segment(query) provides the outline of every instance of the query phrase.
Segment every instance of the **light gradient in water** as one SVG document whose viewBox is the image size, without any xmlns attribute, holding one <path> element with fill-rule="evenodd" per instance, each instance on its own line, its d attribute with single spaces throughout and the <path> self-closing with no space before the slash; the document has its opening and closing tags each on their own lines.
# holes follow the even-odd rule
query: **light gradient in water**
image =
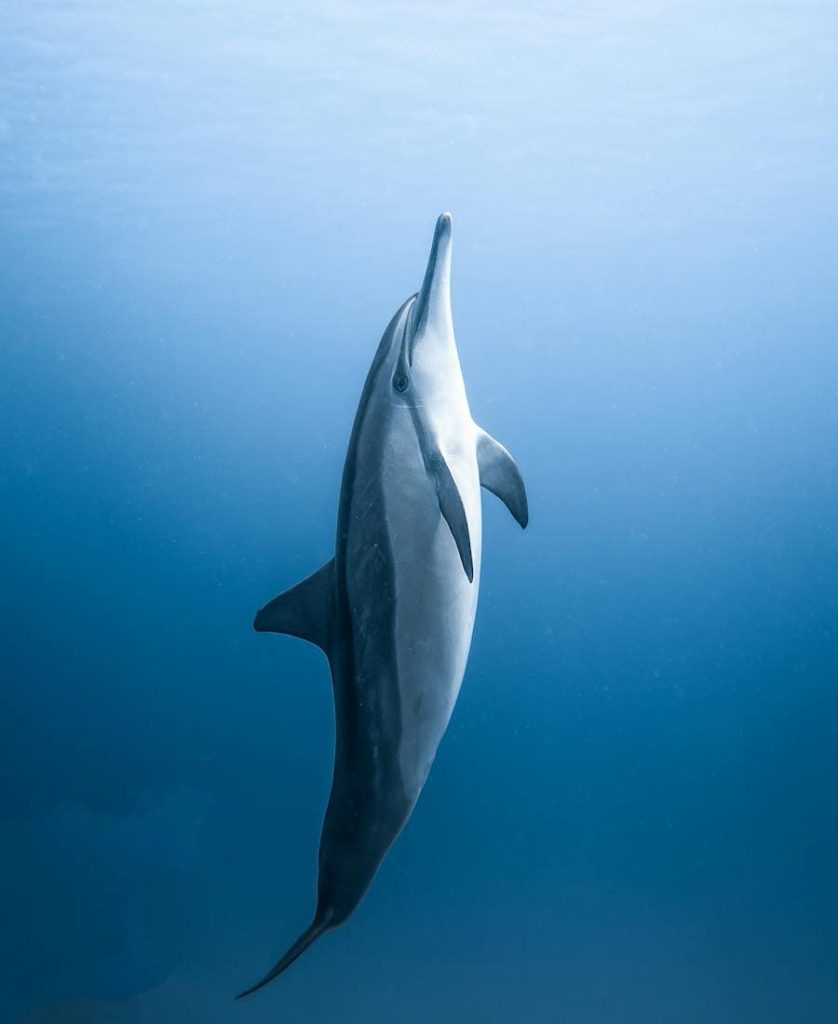
<svg viewBox="0 0 838 1024">
<path fill-rule="evenodd" d="M 838 308 L 838 7 L 820 2 L 324 3 L 9 0 L 4 6 L 0 66 L 0 528 L 2 671 L 0 690 L 0 1019 L 35 1024 L 144 1024 L 300 1021 L 589 1024 L 834 1024 L 838 1002 L 838 541 Z M 332 770 L 332 702 L 325 660 L 304 643 L 252 634 L 254 610 L 331 556 L 341 465 L 364 375 L 392 310 L 419 285 L 436 214 L 454 212 L 453 314 L 473 415 L 514 451 L 530 492 L 531 526 L 523 539 L 503 507 L 487 497 L 482 591 L 471 661 L 455 716 L 416 812 L 357 915 L 252 1002 L 231 1000 L 300 931 L 313 906 L 317 840 Z"/>
</svg>

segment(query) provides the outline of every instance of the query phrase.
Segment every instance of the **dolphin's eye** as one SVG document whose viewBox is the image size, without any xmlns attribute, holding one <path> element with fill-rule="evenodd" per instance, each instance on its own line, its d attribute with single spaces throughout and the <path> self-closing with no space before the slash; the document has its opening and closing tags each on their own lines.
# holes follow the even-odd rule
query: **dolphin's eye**
<svg viewBox="0 0 838 1024">
<path fill-rule="evenodd" d="M 402 393 L 408 388 L 408 377 L 401 371 L 395 375 L 393 382 L 393 387 L 397 392 Z"/>
</svg>

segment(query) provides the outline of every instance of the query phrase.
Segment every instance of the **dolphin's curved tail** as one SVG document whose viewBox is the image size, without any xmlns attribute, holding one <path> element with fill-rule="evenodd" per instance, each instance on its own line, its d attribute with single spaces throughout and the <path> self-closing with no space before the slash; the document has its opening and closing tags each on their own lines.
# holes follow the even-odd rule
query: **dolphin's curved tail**
<svg viewBox="0 0 838 1024">
<path fill-rule="evenodd" d="M 310 925 L 267 974 L 255 985 L 237 995 L 235 999 L 241 999 L 254 993 L 268 984 L 283 972 L 319 937 L 330 928 L 330 922 L 328 917 L 322 918 L 315 917 Z"/>
</svg>

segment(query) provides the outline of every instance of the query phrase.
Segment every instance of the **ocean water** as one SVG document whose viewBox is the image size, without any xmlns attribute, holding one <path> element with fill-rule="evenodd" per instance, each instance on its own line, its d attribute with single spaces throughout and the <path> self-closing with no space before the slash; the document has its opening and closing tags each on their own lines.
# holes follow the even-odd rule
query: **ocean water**
<svg viewBox="0 0 838 1024">
<path fill-rule="evenodd" d="M 142 1024 L 303 1021 L 523 1024 L 833 1024 L 838 1018 L 838 76 L 838 8 L 834 3 L 642 0 L 561 3 L 152 0 L 5 0 L 0 62 L 0 1020 L 33 1024 Z M 243 1004 L 231 997 L 259 978 L 307 923 L 314 904 L 317 842 L 331 776 L 333 712 L 326 660 L 303 642 L 251 632 L 254 610 L 332 555 L 342 460 L 367 368 L 390 315 L 420 285 L 435 217 L 454 212 L 453 306 L 473 416 L 514 452 L 528 486 L 532 524 L 523 534 L 495 498 L 485 496 L 484 572 L 473 649 L 460 700 L 417 810 L 352 921 L 317 944 L 273 986 Z"/>
</svg>

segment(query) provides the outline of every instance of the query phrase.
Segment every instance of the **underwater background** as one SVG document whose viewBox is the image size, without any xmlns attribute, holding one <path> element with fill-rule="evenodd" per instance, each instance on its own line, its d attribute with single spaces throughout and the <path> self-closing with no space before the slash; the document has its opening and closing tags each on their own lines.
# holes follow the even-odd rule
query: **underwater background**
<svg viewBox="0 0 838 1024">
<path fill-rule="evenodd" d="M 838 1004 L 838 6 L 828 2 L 364 2 L 5 0 L 0 41 L 0 1020 L 33 1024 L 144 1024 L 294 1021 L 591 1024 L 835 1024 Z M 392 312 L 419 287 L 437 214 L 454 212 L 453 307 L 473 417 L 513 451 L 528 486 L 532 525 L 522 534 L 497 500 L 486 495 L 483 580 L 472 654 L 460 701 L 417 810 L 352 921 L 314 946 L 280 981 L 244 1004 L 231 997 L 261 976 L 310 920 L 319 832 L 332 771 L 333 711 L 326 659 L 301 641 L 252 633 L 253 612 L 332 555 L 342 461 L 367 368 Z"/>
</svg>

